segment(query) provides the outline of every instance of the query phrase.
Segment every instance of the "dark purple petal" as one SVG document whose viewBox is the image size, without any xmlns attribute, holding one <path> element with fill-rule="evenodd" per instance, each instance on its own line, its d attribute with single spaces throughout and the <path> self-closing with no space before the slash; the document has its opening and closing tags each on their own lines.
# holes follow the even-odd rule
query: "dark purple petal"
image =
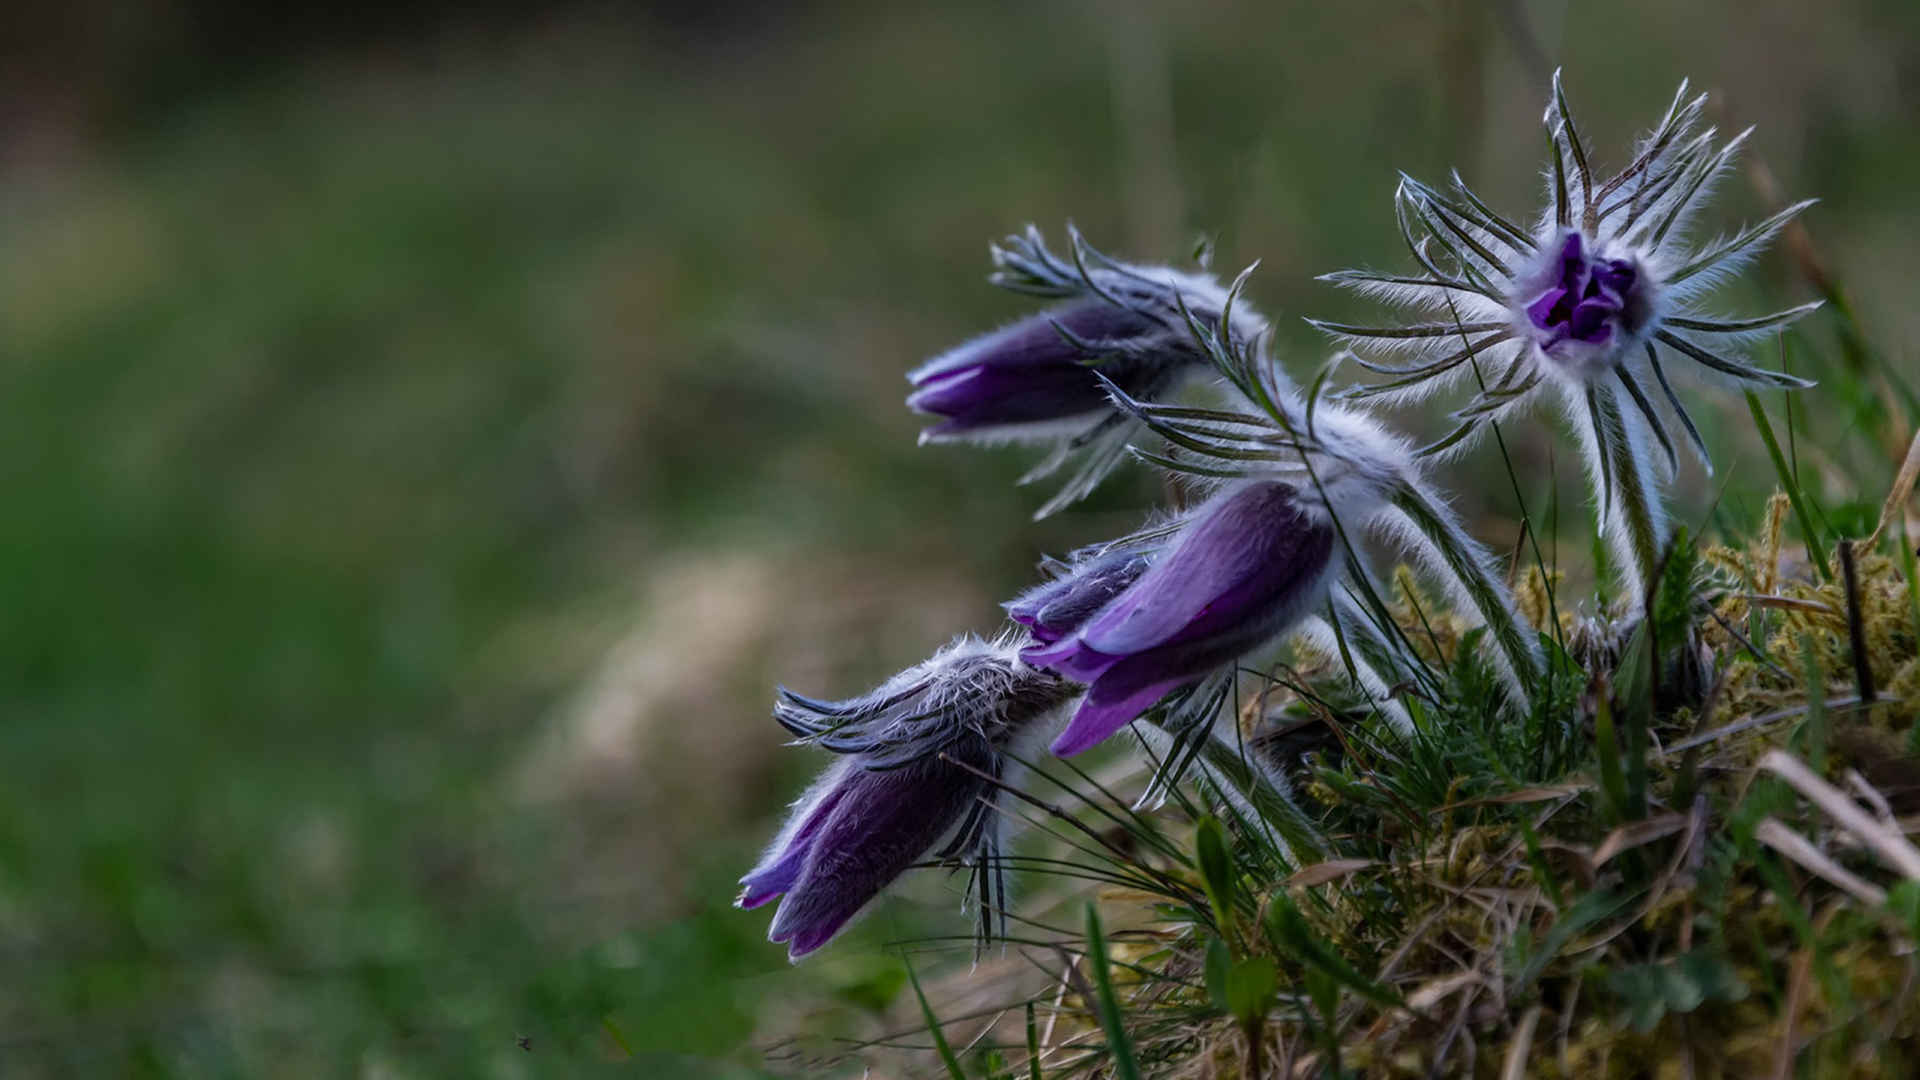
<svg viewBox="0 0 1920 1080">
<path fill-rule="evenodd" d="M 794 960 L 826 943 L 862 908 L 958 824 L 986 788 L 980 779 L 952 762 L 934 758 L 886 771 L 851 769 L 843 781 L 844 793 L 812 839 L 798 876 L 788 890 L 769 933 L 770 940 L 787 942 Z M 987 761 L 984 745 L 972 749 L 956 748 L 950 752 L 983 768 Z"/>
<path fill-rule="evenodd" d="M 1294 487 L 1281 482 L 1260 482 L 1238 487 L 1202 507 L 1173 548 L 1082 629 L 1078 637 L 1092 650 L 1112 656 L 1128 655 L 1161 645 L 1200 640 L 1260 620 L 1269 609 L 1304 579 L 1318 574 L 1331 553 L 1332 534 L 1328 525 L 1312 521 L 1300 507 Z"/>
<path fill-rule="evenodd" d="M 1061 578 L 1024 592 L 1014 600 L 1009 600 L 999 606 L 1006 608 L 1006 617 L 1023 626 L 1033 626 L 1033 621 L 1041 612 L 1041 607 L 1046 607 L 1046 601 L 1050 600 L 1068 588 L 1068 578 Z"/>
<path fill-rule="evenodd" d="M 798 877 L 814 837 L 845 795 L 847 787 L 844 777 L 836 781 L 811 804 L 800 811 L 806 818 L 785 842 L 781 850 L 741 879 L 742 890 L 734 903 L 742 909 L 757 908 L 791 889 Z"/>
<path fill-rule="evenodd" d="M 1104 654 L 1090 648 L 1076 635 L 1063 638 L 1050 644 L 1022 649 L 1020 655 L 1022 660 L 1032 666 L 1053 671 L 1065 677 L 1081 683 L 1090 683 L 1120 660 L 1120 656 Z"/>
<path fill-rule="evenodd" d="M 1231 489 L 1197 511 L 1173 547 L 1072 636 L 1050 645 L 1023 650 L 1022 659 L 1089 685 L 1088 695 L 1053 749 L 1057 755 L 1076 753 L 1101 740 L 1173 690 L 1193 684 L 1271 638 L 1295 618 L 1332 559 L 1333 534 L 1329 525 L 1306 514 L 1292 486 L 1267 480 Z"/>
<path fill-rule="evenodd" d="M 1153 332 L 1159 325 L 1151 319 L 1098 298 L 1089 298 L 1031 316 L 975 339 L 932 360 L 908 376 L 917 387 L 959 370 L 980 368 L 1011 369 L 1042 367 L 1079 367 L 1086 356 L 1078 346 L 1060 333 L 1060 327 L 1084 343 L 1095 345 L 1132 340 Z"/>
<path fill-rule="evenodd" d="M 1615 339 L 1615 330 L 1623 325 L 1624 313 L 1637 301 L 1636 292 L 1640 275 L 1635 265 L 1629 260 L 1589 258 L 1584 241 L 1577 233 L 1567 233 L 1557 261 L 1557 278 L 1523 307 L 1530 321 L 1542 333 L 1536 340 L 1541 348 L 1550 351 L 1568 339 L 1590 345 L 1603 345 Z"/>
<path fill-rule="evenodd" d="M 1638 276 L 1633 264 L 1624 260 L 1605 260 L 1595 271 L 1595 279 L 1597 283 L 1617 296 L 1623 296 L 1633 288 Z"/>
<path fill-rule="evenodd" d="M 946 417 L 948 421 L 933 430 L 942 434 L 972 428 L 1053 420 L 1107 409 L 1107 395 L 1090 368 L 1076 363 L 1072 367 L 974 368 L 935 381 L 908 398 L 908 406 L 919 412 Z"/>
<path fill-rule="evenodd" d="M 1050 746 L 1050 752 L 1059 757 L 1068 757 L 1082 752 L 1103 741 L 1130 723 L 1172 691 L 1193 681 L 1182 677 L 1134 688 L 1131 693 L 1110 692 L 1099 695 L 1090 694 L 1061 734 Z"/>
<path fill-rule="evenodd" d="M 1567 321 L 1566 328 L 1569 337 L 1592 344 L 1604 343 L 1610 338 L 1612 329 L 1610 321 L 1619 312 L 1618 304 L 1603 300 L 1589 300 L 1581 303 L 1575 307 Z"/>
<path fill-rule="evenodd" d="M 1132 395 L 1149 397 L 1163 387 L 1170 370 L 1199 359 L 1194 350 L 1178 348 L 1163 322 L 1094 296 L 1030 317 L 965 344 L 925 364 L 908 376 L 915 387 L 907 402 L 916 411 L 945 418 L 923 434 L 929 437 L 957 436 L 986 429 L 1035 424 L 1103 413 L 1110 407 L 1100 376 L 1110 378 Z"/>
<path fill-rule="evenodd" d="M 1573 283 L 1586 272 L 1587 261 L 1584 251 L 1584 242 L 1580 233 L 1570 232 L 1564 236 L 1560 257 L 1562 276 L 1561 286 L 1578 291 L 1578 286 Z"/>
<path fill-rule="evenodd" d="M 1033 640 L 1042 645 L 1053 644 L 1074 631 L 1142 575 L 1150 562 L 1146 556 L 1133 551 L 1118 551 L 1089 558 L 1073 566 L 1064 577 L 1031 590 L 1006 606 L 1011 619 L 1027 627 Z"/>
<path fill-rule="evenodd" d="M 1060 757 L 1075 755 L 1106 739 L 1175 690 L 1192 685 L 1270 635 L 1257 632 L 1245 637 L 1221 640 L 1200 646 L 1176 645 L 1154 649 L 1116 661 L 1092 683 L 1086 698 L 1049 751 Z"/>
<path fill-rule="evenodd" d="M 1143 556 L 1127 553 L 1119 553 L 1103 559 L 1072 579 L 1069 588 L 1051 599 L 1036 615 L 1035 624 L 1055 634 L 1065 634 L 1075 631 L 1122 592 L 1133 585 L 1147 570 L 1150 561 Z"/>
<path fill-rule="evenodd" d="M 1540 329 L 1549 329 L 1565 319 L 1566 300 L 1570 294 L 1567 289 L 1556 287 L 1547 290 L 1525 307 L 1531 322 Z"/>
</svg>

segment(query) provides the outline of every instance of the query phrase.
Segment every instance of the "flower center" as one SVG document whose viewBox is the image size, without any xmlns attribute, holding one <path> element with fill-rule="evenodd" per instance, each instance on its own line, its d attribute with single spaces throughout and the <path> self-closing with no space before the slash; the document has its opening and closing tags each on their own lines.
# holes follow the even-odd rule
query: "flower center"
<svg viewBox="0 0 1920 1080">
<path fill-rule="evenodd" d="M 1566 233 L 1555 262 L 1550 265 L 1543 291 L 1525 304 L 1525 311 L 1536 332 L 1536 340 L 1543 351 L 1551 352 L 1564 343 L 1575 342 L 1597 346 L 1611 345 L 1628 335 L 1630 313 L 1636 309 L 1641 276 L 1633 261 L 1597 258 L 1588 254 L 1586 240 L 1578 233 Z"/>
</svg>

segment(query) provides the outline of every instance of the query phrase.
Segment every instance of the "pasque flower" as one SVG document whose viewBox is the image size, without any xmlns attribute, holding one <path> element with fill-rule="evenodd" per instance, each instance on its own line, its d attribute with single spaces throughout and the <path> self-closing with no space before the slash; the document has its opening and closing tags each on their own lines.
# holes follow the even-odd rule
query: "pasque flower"
<svg viewBox="0 0 1920 1080">
<path fill-rule="evenodd" d="M 801 799 L 760 863 L 742 879 L 737 906 L 754 909 L 784 895 L 768 936 L 787 945 L 794 960 L 821 947 L 901 873 L 924 858 L 972 868 L 984 933 L 993 914 L 1004 910 L 1005 888 L 997 857 L 1003 828 L 993 801 L 1016 770 L 1017 747 L 1041 737 L 1080 690 L 1022 662 L 1011 643 L 964 638 L 860 698 L 832 702 L 809 699 L 782 689 L 774 718 L 803 741 L 842 755 Z"/>
<path fill-rule="evenodd" d="M 1753 366 L 1739 355 L 1747 344 L 1819 307 L 1817 302 L 1755 317 L 1722 318 L 1699 311 L 1701 300 L 1754 257 L 1810 201 L 1797 203 L 1728 237 L 1703 244 L 1688 243 L 1689 226 L 1750 132 L 1716 146 L 1713 128 L 1695 134 L 1706 96 L 1689 98 L 1684 82 L 1660 123 L 1642 140 L 1630 163 L 1609 178 L 1597 176 L 1556 74 L 1545 118 L 1552 148 L 1547 207 L 1525 228 L 1490 208 L 1455 175 L 1449 193 L 1404 176 L 1394 197 L 1402 234 L 1418 269 L 1409 274 L 1346 270 L 1323 279 L 1420 312 L 1422 321 L 1363 326 L 1313 321 L 1355 352 L 1360 364 L 1391 379 L 1348 392 L 1350 398 L 1410 399 L 1468 380 L 1475 390 L 1453 433 L 1430 448 L 1435 452 L 1463 445 L 1487 421 L 1549 395 L 1558 399 L 1582 439 L 1606 532 L 1636 593 L 1656 560 L 1666 530 L 1654 447 L 1671 474 L 1676 464 L 1675 442 L 1648 388 L 1655 387 L 1705 463 L 1709 455 L 1670 379 L 1666 364 L 1681 356 L 1707 377 L 1755 387 L 1805 387 L 1806 380 Z"/>
<path fill-rule="evenodd" d="M 1069 756 L 1100 742 L 1175 691 L 1196 687 L 1210 678 L 1230 674 L 1239 658 L 1282 635 L 1323 599 L 1334 563 L 1335 531 L 1325 512 L 1312 506 L 1292 484 L 1277 480 L 1249 479 L 1228 484 L 1187 515 L 1175 536 L 1121 588 L 1115 589 L 1134 563 L 1115 563 L 1111 557 L 1089 559 L 1035 615 L 1034 622 L 1051 641 L 1022 650 L 1022 659 L 1088 685 L 1088 695 L 1051 749 L 1056 755 Z"/>
<path fill-rule="evenodd" d="M 1208 276 L 1126 263 L 1104 256 L 1070 231 L 1071 262 L 1052 254 L 1036 229 L 994 246 L 995 283 L 1011 290 L 1062 301 L 1056 306 L 972 340 L 930 360 L 907 376 L 915 389 L 906 401 L 912 409 L 940 419 L 920 433 L 923 443 L 948 441 L 1050 443 L 1053 452 L 1023 480 L 1032 481 L 1050 474 L 1076 455 L 1084 458 L 1080 470 L 1036 516 L 1043 516 L 1087 494 L 1124 458 L 1126 444 L 1141 431 L 1108 400 L 1107 382 L 1142 400 L 1164 400 L 1207 365 L 1206 355 L 1195 343 L 1188 320 L 1210 327 L 1227 324 L 1233 337 L 1248 341 L 1264 332 L 1267 324 L 1243 305 L 1235 312 L 1220 285 Z"/>
<path fill-rule="evenodd" d="M 1700 300 L 1742 267 L 1812 201 L 1798 202 L 1728 238 L 1693 247 L 1685 242 L 1689 225 L 1752 129 L 1716 147 L 1713 128 L 1694 135 L 1706 95 L 1688 99 L 1686 84 L 1627 166 L 1603 181 L 1596 177 L 1556 75 L 1546 117 L 1553 149 L 1547 206 L 1527 229 L 1491 209 L 1455 175 L 1450 195 L 1404 176 L 1394 198 L 1402 232 L 1419 271 L 1408 275 L 1352 270 L 1325 275 L 1322 279 L 1440 318 L 1427 322 L 1368 327 L 1309 320 L 1356 350 L 1363 365 L 1396 378 L 1352 392 L 1354 398 L 1416 396 L 1475 376 L 1484 387 L 1462 415 L 1475 420 L 1520 402 L 1549 380 L 1591 383 L 1613 380 L 1628 385 L 1644 420 L 1665 432 L 1640 384 L 1651 375 L 1684 425 L 1691 426 L 1667 379 L 1661 349 L 1694 361 L 1707 371 L 1757 386 L 1802 387 L 1806 381 L 1753 366 L 1726 353 L 1815 309 L 1818 302 L 1752 318 L 1720 319 L 1695 313 Z M 1384 351 L 1411 355 L 1416 362 L 1395 367 L 1369 358 Z"/>
</svg>

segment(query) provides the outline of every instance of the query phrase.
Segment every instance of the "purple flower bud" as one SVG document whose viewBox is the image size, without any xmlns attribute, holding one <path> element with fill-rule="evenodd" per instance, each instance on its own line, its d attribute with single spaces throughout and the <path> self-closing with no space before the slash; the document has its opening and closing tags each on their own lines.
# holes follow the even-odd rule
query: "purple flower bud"
<svg viewBox="0 0 1920 1080">
<path fill-rule="evenodd" d="M 1565 343 L 1606 348 L 1624 342 L 1639 330 L 1647 306 L 1640 287 L 1642 277 L 1632 260 L 1595 258 L 1587 252 L 1587 243 L 1579 232 L 1567 231 L 1544 271 L 1537 295 L 1523 306 L 1541 351 L 1555 356 Z"/>
<path fill-rule="evenodd" d="M 1096 370 L 1134 396 L 1149 399 L 1159 396 L 1184 366 L 1197 364 L 1202 356 L 1185 339 L 1186 327 L 1173 325 L 1167 313 L 1147 314 L 1093 295 L 1006 326 L 933 359 L 908 376 L 916 389 L 906 402 L 916 411 L 944 418 L 921 433 L 923 442 L 960 438 L 1044 438 L 1081 431 L 1113 412 Z"/>
<path fill-rule="evenodd" d="M 982 919 L 989 885 L 997 882 L 1000 824 L 991 805 L 1010 769 L 1006 753 L 1020 739 L 1043 730 L 1077 692 L 1070 684 L 1021 662 L 1009 644 L 961 640 L 865 696 L 839 702 L 815 701 L 783 690 L 774 717 L 804 740 L 844 755 L 801 800 L 762 862 L 742 878 L 737 906 L 753 909 L 784 895 L 768 936 L 787 945 L 794 960 L 822 946 L 902 872 L 929 855 L 954 865 L 971 864 L 982 885 Z"/>
<path fill-rule="evenodd" d="M 1034 588 L 1005 606 L 1011 620 L 1027 628 L 1030 638 L 1040 644 L 1052 644 L 1079 627 L 1090 617 L 1133 583 L 1147 568 L 1149 561 L 1146 555 L 1132 550 L 1118 550 L 1096 555 L 1067 566 L 1057 579 Z"/>
<path fill-rule="evenodd" d="M 787 943 L 794 960 L 826 944 L 868 902 L 958 825 L 981 797 L 992 793 L 988 785 L 957 761 L 984 771 L 992 762 L 982 741 L 964 740 L 944 752 L 953 762 L 937 756 L 887 770 L 871 770 L 849 760 L 836 766 L 816 805 L 807 809 L 807 821 L 773 863 L 744 877 L 739 906 L 752 907 L 786 893 L 769 932 L 769 940 Z"/>
<path fill-rule="evenodd" d="M 1013 291 L 1060 300 L 1060 304 L 947 351 L 910 373 L 909 407 L 939 419 L 920 433 L 922 443 L 950 441 L 1052 443 L 1052 452 L 1021 481 L 1030 483 L 1078 461 L 1063 487 L 1035 514 L 1041 518 L 1087 495 L 1127 457 L 1126 448 L 1145 428 L 1109 400 L 1107 382 L 1137 401 L 1162 402 L 1213 362 L 1212 348 L 1246 349 L 1267 332 L 1267 321 L 1208 276 L 1122 262 L 1097 252 L 1075 233 L 1071 260 L 1050 252 L 1038 230 L 1032 228 L 993 247 L 996 270 L 991 280 Z"/>
<path fill-rule="evenodd" d="M 1022 659 L 1090 686 L 1087 697 L 1051 750 L 1060 757 L 1075 754 L 1105 739 L 1173 691 L 1193 686 L 1291 627 L 1319 601 L 1332 564 L 1334 534 L 1330 521 L 1304 508 L 1294 487 L 1283 482 L 1259 480 L 1228 487 L 1193 512 L 1173 544 L 1132 582 L 1077 627 L 1058 626 L 1060 639 L 1022 650 Z"/>
</svg>

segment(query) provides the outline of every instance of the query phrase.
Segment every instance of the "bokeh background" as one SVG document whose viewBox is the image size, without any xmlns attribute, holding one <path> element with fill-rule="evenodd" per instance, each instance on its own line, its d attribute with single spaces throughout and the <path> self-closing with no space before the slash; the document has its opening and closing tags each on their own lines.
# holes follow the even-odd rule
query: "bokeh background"
<svg viewBox="0 0 1920 1080">
<path fill-rule="evenodd" d="M 1908 0 L 1553 3 L 1002 3 L 936 9 L 897 4 L 337 5 L 307 15 L 221 0 L 10 7 L 0 34 L 0 470 L 0 1074 L 198 1076 L 730 1076 L 809 1067 L 761 1055 L 784 1031 L 853 1031 L 899 998 L 903 973 L 879 945 L 907 931 L 955 932 L 954 884 L 923 874 L 839 946 L 794 969 L 762 936 L 769 913 L 731 911 L 732 884 L 819 760 L 783 744 L 765 711 L 776 682 L 831 696 L 857 691 L 965 629 L 989 631 L 1038 556 L 1127 529 L 1159 489 L 1136 471 L 1058 520 L 1027 522 L 1042 494 L 1012 487 L 1024 455 L 916 447 L 901 374 L 925 356 L 1024 309 L 984 284 L 986 242 L 1032 220 L 1058 235 L 1069 218 L 1117 255 L 1180 260 L 1206 235 L 1223 270 L 1264 259 L 1252 286 L 1297 374 L 1317 366 L 1321 348 L 1294 316 L 1361 310 L 1311 276 L 1350 264 L 1402 265 L 1389 202 L 1397 168 L 1436 179 L 1455 165 L 1497 206 L 1521 214 L 1535 203 L 1545 81 L 1561 63 L 1587 137 L 1616 165 L 1685 75 L 1713 91 L 1722 128 L 1759 124 L 1752 155 L 1785 193 L 1819 195 L 1800 258 L 1775 253 L 1726 301 L 1729 311 L 1808 299 L 1810 256 L 1846 294 L 1869 341 L 1863 385 L 1915 378 L 1920 270 L 1920 8 Z M 1876 504 L 1904 430 L 1837 451 L 1851 397 L 1824 386 L 1796 406 L 1810 480 Z M 1682 478 L 1694 502 L 1748 521 L 1773 482 L 1739 412 L 1713 426 L 1722 475 Z M 1449 476 L 1489 539 L 1512 536 L 1512 493 L 1471 466 Z M 1707 220 L 1713 229 L 1767 212 L 1780 197 L 1744 170 Z M 1790 344 L 1816 354 L 1840 348 L 1841 325 L 1823 313 Z M 1538 425 L 1513 437 L 1537 461 L 1557 442 Z"/>
</svg>

